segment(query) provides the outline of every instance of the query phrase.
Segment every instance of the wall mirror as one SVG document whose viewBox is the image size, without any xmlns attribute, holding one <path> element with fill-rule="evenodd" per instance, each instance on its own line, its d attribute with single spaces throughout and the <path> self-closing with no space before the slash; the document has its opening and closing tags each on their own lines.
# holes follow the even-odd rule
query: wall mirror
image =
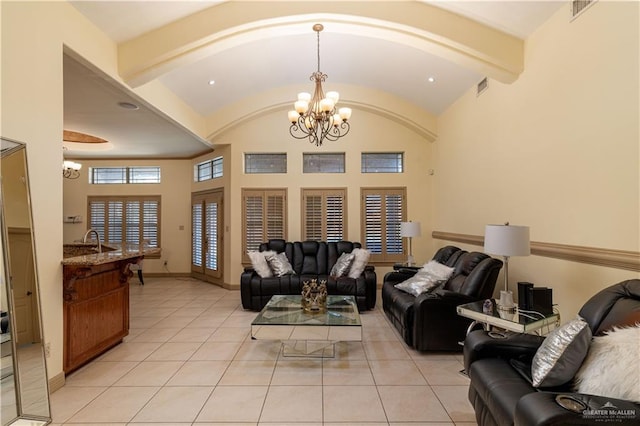
<svg viewBox="0 0 640 426">
<path fill-rule="evenodd" d="M 0 224 L 2 260 L 0 267 L 2 331 L 1 350 L 1 401 L 0 422 L 2 426 L 12 424 L 48 424 L 51 419 L 47 376 L 36 265 L 27 164 L 26 144 L 1 137 L 0 189 Z"/>
</svg>

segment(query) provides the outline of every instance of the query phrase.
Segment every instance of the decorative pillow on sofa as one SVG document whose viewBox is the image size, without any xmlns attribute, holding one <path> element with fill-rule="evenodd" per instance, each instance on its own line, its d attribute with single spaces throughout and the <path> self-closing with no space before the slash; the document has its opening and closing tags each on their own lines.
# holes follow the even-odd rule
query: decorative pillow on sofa
<svg viewBox="0 0 640 426">
<path fill-rule="evenodd" d="M 454 269 L 433 260 L 432 261 L 425 263 L 423 267 L 418 270 L 415 275 L 410 278 L 409 279 L 397 284 L 394 287 L 400 290 L 404 291 L 417 297 L 423 293 L 430 293 L 445 283 L 453 273 Z"/>
<path fill-rule="evenodd" d="M 576 375 L 576 384 L 575 388 L 577 392 L 633 401 L 640 404 L 640 364 L 638 360 L 640 352 L 640 325 L 633 327 L 615 328 L 603 335 L 594 337 L 589 348 L 588 354 Z"/>
<path fill-rule="evenodd" d="M 454 268 L 445 265 L 433 260 L 431 260 L 423 265 L 423 267 L 415 274 L 428 274 L 435 278 L 439 280 L 444 281 L 448 280 L 454 272 Z"/>
<path fill-rule="evenodd" d="M 444 282 L 444 281 L 436 279 L 426 274 L 419 275 L 415 274 L 414 276 L 400 283 L 394 285 L 394 287 L 398 289 L 413 295 L 416 297 L 421 294 L 431 292 L 441 286 Z"/>
<path fill-rule="evenodd" d="M 592 337 L 592 333 L 586 321 L 578 315 L 577 317 L 552 331 L 545 339 L 537 351 L 532 361 L 532 384 L 536 387 L 550 387 L 562 385 L 570 381 L 575 375 L 587 354 Z"/>
<path fill-rule="evenodd" d="M 252 263 L 252 267 L 261 278 L 266 278 L 273 277 L 273 273 L 265 257 L 269 255 L 276 254 L 274 251 L 266 251 L 262 252 L 256 251 L 248 251 L 248 255 Z"/>
<path fill-rule="evenodd" d="M 273 276 L 279 277 L 290 274 L 294 274 L 294 271 L 284 252 L 282 253 L 276 253 L 265 256 L 266 261 L 273 272 Z"/>
<path fill-rule="evenodd" d="M 348 273 L 348 276 L 355 279 L 360 277 L 366 266 L 368 262 L 370 254 L 369 250 L 359 248 L 355 248 L 352 252 L 355 256 L 355 257 Z"/>
<path fill-rule="evenodd" d="M 330 272 L 330 277 L 340 277 L 345 275 L 348 273 L 355 258 L 355 253 L 347 253 L 345 252 L 339 257 Z"/>
<path fill-rule="evenodd" d="M 431 292 L 438 288 L 446 282 L 452 274 L 455 269 L 439 263 L 435 261 L 431 261 L 426 264 L 412 277 L 402 282 L 395 285 L 396 288 L 411 294 L 417 297 L 419 295 L 423 293 Z"/>
</svg>

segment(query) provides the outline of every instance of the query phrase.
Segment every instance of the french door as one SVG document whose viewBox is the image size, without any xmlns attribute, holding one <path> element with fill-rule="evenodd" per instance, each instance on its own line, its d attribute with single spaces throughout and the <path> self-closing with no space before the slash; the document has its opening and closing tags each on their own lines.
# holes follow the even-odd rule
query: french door
<svg viewBox="0 0 640 426">
<path fill-rule="evenodd" d="M 222 282 L 223 276 L 223 189 L 192 194 L 192 262 L 191 271 L 201 278 L 214 282 Z"/>
</svg>

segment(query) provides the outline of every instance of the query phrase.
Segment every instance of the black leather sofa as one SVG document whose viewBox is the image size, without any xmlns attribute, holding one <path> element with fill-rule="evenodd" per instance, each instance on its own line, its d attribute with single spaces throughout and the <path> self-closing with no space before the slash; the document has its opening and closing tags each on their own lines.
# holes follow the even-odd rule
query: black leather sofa
<svg viewBox="0 0 640 426">
<path fill-rule="evenodd" d="M 301 294 L 303 282 L 313 279 L 319 280 L 326 280 L 328 295 L 351 295 L 355 297 L 359 311 L 374 309 L 376 301 L 377 277 L 373 266 L 367 265 L 361 275 L 357 279 L 344 276 L 336 278 L 330 276 L 331 270 L 339 257 L 344 253 L 350 253 L 356 248 L 361 248 L 361 243 L 348 241 L 330 242 L 309 241 L 299 242 L 287 242 L 281 239 L 273 239 L 260 245 L 259 251 L 274 251 L 278 253 L 284 252 L 295 273 L 279 277 L 261 278 L 252 267 L 246 267 L 241 275 L 241 297 L 243 308 L 256 311 L 260 311 L 273 295 L 285 295 Z"/>
<path fill-rule="evenodd" d="M 438 250 L 432 259 L 454 268 L 453 274 L 442 287 L 432 292 L 417 297 L 396 288 L 395 285 L 413 276 L 419 268 L 407 268 L 387 273 L 384 278 L 382 293 L 383 308 L 386 315 L 403 338 L 406 344 L 420 351 L 462 351 L 459 342 L 463 341 L 471 320 L 459 316 L 456 311 L 456 306 L 492 297 L 498 275 L 503 262 L 480 252 L 468 252 L 454 246 L 447 246 Z"/>
<path fill-rule="evenodd" d="M 484 426 L 497 425 L 569 425 L 640 424 L 640 404 L 630 401 L 607 397 L 583 394 L 572 392 L 572 382 L 553 388 L 534 388 L 525 373 L 531 370 L 531 360 L 545 338 L 537 335 L 511 334 L 505 339 L 494 339 L 481 329 L 469 333 L 464 346 L 464 364 L 470 378 L 469 399 L 474 407 L 478 425 Z M 587 322 L 594 337 L 616 325 L 630 325 L 629 317 L 637 318 L 640 311 L 640 280 L 634 279 L 615 284 L 601 291 L 588 300 L 579 313 Z M 556 400 L 557 395 L 566 395 L 582 402 L 591 411 L 613 406 L 623 416 L 586 415 L 581 406 L 574 412 L 562 407 Z M 628 373 L 633 374 L 634 370 L 630 368 Z"/>
</svg>

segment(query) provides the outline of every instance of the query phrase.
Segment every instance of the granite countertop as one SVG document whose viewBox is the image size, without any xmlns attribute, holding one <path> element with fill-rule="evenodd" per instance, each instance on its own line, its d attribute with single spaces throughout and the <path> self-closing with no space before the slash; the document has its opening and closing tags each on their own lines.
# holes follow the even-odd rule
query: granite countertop
<svg viewBox="0 0 640 426">
<path fill-rule="evenodd" d="M 97 247 L 95 243 L 74 243 L 64 245 L 64 259 L 60 262 L 64 265 L 75 265 L 86 266 L 97 265 L 135 257 L 157 254 L 161 252 L 161 248 L 152 248 L 141 246 L 137 244 L 123 243 L 119 244 L 113 243 L 106 245 L 102 244 L 102 253 L 97 253 Z"/>
</svg>

